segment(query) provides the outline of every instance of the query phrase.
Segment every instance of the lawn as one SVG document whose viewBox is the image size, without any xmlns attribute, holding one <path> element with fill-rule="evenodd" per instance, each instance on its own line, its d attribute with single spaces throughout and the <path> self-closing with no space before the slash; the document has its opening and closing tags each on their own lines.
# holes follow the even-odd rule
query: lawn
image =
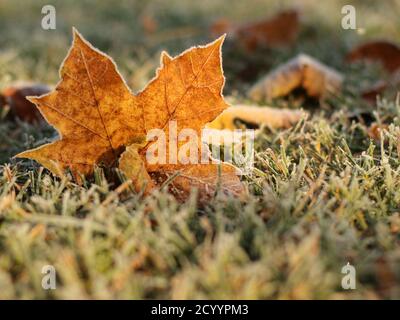
<svg viewBox="0 0 400 320">
<path fill-rule="evenodd" d="M 400 299 L 400 100 L 394 87 L 371 104 L 360 98 L 360 89 L 374 83 L 377 77 L 385 77 L 378 65 L 348 64 L 344 56 L 355 45 L 373 39 L 384 39 L 400 43 L 399 1 L 352 1 L 357 10 L 357 23 L 361 31 L 341 29 L 341 8 L 347 1 L 267 1 L 207 0 L 194 2 L 184 1 L 51 1 L 57 11 L 57 30 L 41 29 L 41 9 L 48 1 L 2 0 L 0 4 L 0 90 L 16 81 L 30 81 L 54 85 L 59 80 L 58 69 L 70 46 L 73 25 L 95 46 L 113 57 L 126 81 L 134 92 L 140 91 L 154 75 L 162 49 L 175 56 L 193 45 L 211 42 L 209 26 L 222 17 L 237 22 L 247 22 L 271 16 L 280 10 L 295 7 L 301 10 L 302 19 L 299 37 L 293 45 L 283 48 L 266 48 L 250 53 L 240 50 L 228 39 L 223 48 L 223 63 L 226 79 L 224 94 L 230 103 L 265 104 L 248 99 L 247 90 L 262 75 L 301 52 L 307 53 L 345 75 L 345 89 L 321 106 L 291 97 L 273 100 L 269 106 L 306 109 L 311 114 L 287 130 L 262 127 L 256 138 L 255 169 L 241 179 L 250 192 L 245 200 L 218 193 L 205 205 L 197 205 L 195 189 L 187 201 L 180 203 L 164 189 L 145 197 L 108 180 L 102 168 L 96 169 L 94 176 L 78 185 L 71 177 L 58 178 L 33 161 L 12 158 L 17 153 L 50 141 L 57 134 L 51 126 L 29 124 L 11 117 L 1 108 L 0 132 L 0 299 L 281 299 Z M 43 291 L 41 270 L 44 265 L 53 265 L 57 273 L 57 289 Z M 356 268 L 356 290 L 343 290 L 341 269 L 348 262 Z M 376 139 L 370 138 L 369 129 L 372 122 L 388 125 Z"/>
</svg>

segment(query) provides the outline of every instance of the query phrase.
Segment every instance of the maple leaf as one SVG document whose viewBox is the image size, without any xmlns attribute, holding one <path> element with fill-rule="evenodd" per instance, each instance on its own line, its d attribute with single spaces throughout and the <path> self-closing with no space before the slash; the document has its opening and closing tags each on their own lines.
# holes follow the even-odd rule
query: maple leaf
<svg viewBox="0 0 400 320">
<path fill-rule="evenodd" d="M 191 164 L 172 167 L 165 167 L 149 173 L 145 169 L 146 165 L 139 153 L 139 148 L 136 146 L 129 146 L 121 156 L 119 163 L 119 168 L 124 174 L 132 179 L 137 192 L 143 191 L 146 195 L 157 187 L 167 185 L 170 192 L 174 194 L 177 199 L 183 201 L 188 198 L 192 189 L 195 188 L 198 190 L 198 198 L 200 202 L 206 202 L 218 189 L 224 193 L 240 196 L 245 194 L 245 190 L 237 175 L 237 169 L 227 164 L 220 163 L 220 165 L 214 164 Z"/>
<path fill-rule="evenodd" d="M 167 133 L 170 121 L 176 121 L 178 132 L 186 128 L 194 129 L 201 136 L 200 130 L 208 123 L 215 119 L 228 106 L 221 95 L 225 80 L 222 69 L 221 60 L 221 47 L 225 37 L 221 37 L 209 45 L 192 48 L 173 58 L 163 51 L 161 58 L 161 66 L 157 71 L 156 76 L 138 96 L 139 103 L 142 107 L 144 124 L 146 132 L 154 128 L 160 128 L 164 130 L 167 138 L 166 145 L 167 155 L 169 148 L 169 137 Z M 121 157 L 119 168 L 129 176 L 138 182 L 135 189 L 142 189 L 144 183 L 146 191 L 155 186 L 150 179 L 160 186 L 170 178 L 174 177 L 170 184 L 170 189 L 178 198 L 185 199 L 191 187 L 196 187 L 199 191 L 200 198 L 204 199 L 214 192 L 218 182 L 223 191 L 239 194 L 243 193 L 243 187 L 236 174 L 235 168 L 225 163 L 215 164 L 198 164 L 182 165 L 178 159 L 177 164 L 146 164 L 146 169 L 150 174 L 137 179 L 141 174 L 141 169 L 145 163 L 144 154 L 150 144 L 143 145 L 128 149 Z M 201 141 L 199 141 L 197 147 L 201 153 Z"/>
<path fill-rule="evenodd" d="M 2 98 L 3 102 L 0 101 L 0 107 L 3 105 L 7 105 L 10 109 L 12 117 L 13 115 L 24 121 L 32 123 L 40 122 L 43 119 L 41 115 L 34 104 L 26 100 L 26 96 L 36 95 L 40 95 L 46 93 L 50 91 L 50 89 L 47 85 L 41 84 L 18 82 L 16 82 L 3 89 L 0 95 L 0 98 Z"/>
<path fill-rule="evenodd" d="M 400 68 L 400 48 L 397 44 L 386 41 L 372 41 L 363 44 L 352 49 L 347 55 L 346 59 L 350 62 L 354 62 L 360 60 L 365 60 L 376 61 L 381 62 L 383 66 L 389 73 L 393 73 Z"/>
<path fill-rule="evenodd" d="M 307 113 L 303 111 L 287 109 L 279 109 L 266 106 L 239 105 L 230 107 L 225 110 L 214 120 L 210 123 L 206 125 L 207 128 L 223 130 L 233 130 L 238 127 L 237 124 L 242 124 L 251 128 L 257 128 L 263 125 L 273 128 L 288 128 L 298 121 L 303 117 L 307 115 Z"/>
<path fill-rule="evenodd" d="M 162 64 L 161 68 L 157 70 L 157 75 L 138 96 L 144 112 L 145 125 L 146 129 L 158 128 L 165 128 L 170 120 L 176 120 L 178 124 L 178 131 L 183 128 L 190 128 L 200 131 L 206 123 L 212 120 L 226 108 L 228 107 L 222 96 L 222 89 L 225 81 L 221 65 L 221 47 L 224 37 L 222 37 L 207 46 L 192 48 L 173 59 L 164 51 L 161 56 Z"/>
<path fill-rule="evenodd" d="M 299 15 L 297 11 L 292 9 L 280 12 L 268 20 L 265 20 L 241 26 L 236 30 L 235 34 L 239 41 L 242 42 L 249 51 L 254 51 L 257 47 L 264 46 L 277 47 L 287 45 L 291 43 L 296 39 L 299 29 Z"/>
<path fill-rule="evenodd" d="M 31 102 L 35 103 L 46 120 L 57 129 L 61 139 L 38 148 L 20 153 L 16 157 L 30 158 L 39 162 L 51 171 L 57 174 L 62 170 L 69 168 L 77 178 L 78 173 L 85 175 L 92 173 L 94 165 L 102 163 L 109 165 L 115 163 L 123 146 L 129 144 L 134 137 L 145 134 L 142 119 L 142 114 L 135 97 L 126 85 L 111 58 L 94 48 L 74 29 L 73 44 L 60 69 L 60 75 L 61 79 L 53 91 L 39 97 L 27 97 Z"/>
<path fill-rule="evenodd" d="M 269 73 L 249 89 L 249 96 L 255 100 L 270 99 L 287 95 L 297 88 L 303 88 L 310 97 L 320 98 L 324 98 L 328 93 L 337 91 L 341 88 L 343 81 L 343 75 L 331 68 L 323 64 L 317 60 L 305 54 L 300 54 Z"/>
<path fill-rule="evenodd" d="M 279 12 L 272 17 L 260 21 L 237 25 L 225 18 L 222 18 L 214 22 L 211 26 L 210 30 L 213 35 L 224 33 L 231 34 L 235 41 L 246 49 L 251 52 L 260 47 L 280 47 L 288 45 L 294 42 L 298 34 L 300 23 L 299 18 L 299 14 L 295 9 L 290 9 Z"/>
<path fill-rule="evenodd" d="M 377 62 L 381 64 L 388 74 L 388 78 L 384 80 L 379 78 L 375 83 L 361 91 L 361 94 L 364 99 L 372 103 L 376 103 L 376 97 L 383 94 L 386 89 L 392 88 L 396 89 L 400 81 L 400 48 L 397 44 L 387 41 L 370 41 L 354 48 L 347 54 L 346 59 L 349 62 L 364 61 Z"/>
<path fill-rule="evenodd" d="M 111 58 L 93 47 L 74 29 L 74 37 L 72 46 L 60 69 L 60 81 L 52 92 L 38 97 L 29 97 L 30 101 L 36 104 L 46 120 L 58 130 L 60 136 L 59 140 L 19 154 L 17 156 L 36 160 L 58 176 L 68 167 L 77 179 L 80 174 L 87 175 L 92 173 L 95 165 L 103 164 L 109 167 L 115 167 L 122 152 L 129 146 L 121 158 L 120 169 L 133 179 L 136 186 L 142 186 L 147 181 L 150 190 L 160 182 L 160 177 L 168 177 L 171 172 L 186 172 L 186 178 L 180 177 L 177 181 L 186 181 L 189 176 L 207 193 L 212 186 L 219 182 L 228 181 L 234 191 L 243 189 L 233 167 L 226 164 L 221 164 L 223 175 L 218 174 L 218 165 L 191 165 L 190 168 L 180 164 L 148 165 L 143 155 L 152 142 L 141 144 L 148 131 L 157 128 L 167 131 L 169 122 L 176 121 L 178 129 L 190 128 L 198 132 L 227 107 L 222 95 L 222 89 L 225 81 L 221 65 L 221 48 L 224 36 L 203 47 L 194 47 L 172 59 L 166 52 L 161 55 L 162 65 L 155 77 L 142 92 L 135 96 L 126 85 Z M 187 184 L 181 183 L 181 188 L 187 188 Z M 136 175 L 145 169 L 145 174 Z M 206 171 L 210 177 L 204 179 Z M 146 172 L 153 172 L 153 178 Z M 157 177 L 155 183 L 149 180 Z M 221 181 L 221 176 L 227 179 Z"/>
</svg>

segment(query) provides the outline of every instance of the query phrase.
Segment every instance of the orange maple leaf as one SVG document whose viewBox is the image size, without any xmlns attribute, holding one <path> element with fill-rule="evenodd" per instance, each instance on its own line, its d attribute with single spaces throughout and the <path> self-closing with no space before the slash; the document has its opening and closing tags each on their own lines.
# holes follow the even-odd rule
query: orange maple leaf
<svg viewBox="0 0 400 320">
<path fill-rule="evenodd" d="M 31 102 L 35 103 L 47 122 L 56 128 L 60 136 L 59 140 L 19 154 L 17 156 L 36 160 L 54 173 L 59 174 L 59 170 L 69 168 L 75 174 L 80 173 L 84 175 L 92 173 L 94 165 L 102 163 L 109 165 L 115 163 L 121 151 L 120 148 L 130 143 L 134 137 L 145 134 L 142 118 L 142 114 L 136 98 L 130 91 L 117 70 L 115 63 L 110 58 L 93 47 L 74 29 L 73 44 L 60 69 L 60 75 L 61 79 L 54 90 L 47 94 L 37 97 L 27 97 Z"/>
<path fill-rule="evenodd" d="M 161 58 L 162 64 L 155 77 L 139 95 L 132 94 L 111 58 L 93 47 L 74 29 L 74 37 L 72 46 L 60 69 L 60 81 L 51 93 L 37 97 L 29 97 L 29 100 L 36 104 L 46 120 L 59 131 L 60 140 L 20 153 L 17 157 L 34 159 L 54 173 L 60 175 L 67 167 L 77 177 L 91 174 L 96 165 L 103 164 L 109 167 L 116 167 L 121 154 L 129 146 L 121 158 L 120 168 L 134 181 L 137 189 L 143 188 L 143 181 L 147 183 L 146 191 L 150 191 L 155 185 L 159 185 L 172 174 L 177 175 L 173 183 L 186 193 L 192 184 L 208 194 L 220 183 L 228 191 L 241 194 L 243 187 L 236 175 L 235 168 L 226 164 L 192 164 L 187 166 L 180 164 L 148 165 L 144 155 L 151 142 L 139 144 L 150 130 L 157 128 L 167 131 L 169 121 L 176 121 L 178 129 L 190 128 L 198 132 L 209 122 L 219 115 L 227 106 L 222 95 L 224 79 L 221 63 L 221 48 L 224 36 L 203 47 L 194 47 L 174 58 L 163 52 Z M 139 172 L 147 171 L 139 177 Z M 185 173 L 180 178 L 179 173 Z M 148 172 L 153 173 L 151 178 Z"/>
</svg>

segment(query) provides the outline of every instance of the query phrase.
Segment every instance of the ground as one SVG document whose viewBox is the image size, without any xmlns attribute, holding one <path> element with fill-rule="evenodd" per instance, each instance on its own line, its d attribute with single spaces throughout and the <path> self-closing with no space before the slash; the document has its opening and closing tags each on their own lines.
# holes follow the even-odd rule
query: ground
<svg viewBox="0 0 400 320">
<path fill-rule="evenodd" d="M 228 42 L 223 49 L 224 67 L 227 80 L 224 92 L 230 102 L 255 103 L 246 97 L 247 89 L 260 75 L 303 51 L 346 74 L 346 90 L 324 105 L 310 110 L 311 116 L 289 129 L 275 130 L 263 129 L 256 139 L 256 171 L 242 178 L 251 194 L 246 201 L 218 194 L 205 206 L 199 207 L 194 196 L 185 203 L 179 203 L 164 190 L 145 198 L 130 191 L 118 192 L 114 185 L 107 182 L 101 169 L 97 170 L 94 178 L 81 185 L 54 177 L 36 163 L 12 158 L 19 151 L 45 143 L 55 135 L 54 129 L 10 120 L 3 110 L 0 128 L 0 298 L 93 298 L 140 299 L 144 298 L 273 299 L 311 299 L 400 298 L 400 119 L 400 106 L 393 91 L 370 105 L 359 97 L 359 89 L 373 82 L 381 72 L 376 66 L 350 65 L 343 60 L 346 52 L 355 45 L 370 39 L 383 38 L 396 42 L 400 41 L 399 6 L 397 1 L 354 1 L 357 11 L 357 24 L 363 31 L 343 30 L 340 25 L 342 1 L 197 1 L 80 1 L 52 1 L 57 11 L 57 30 L 45 31 L 40 27 L 41 7 L 49 1 L 0 1 L 0 88 L 5 87 L 17 79 L 53 84 L 58 81 L 58 68 L 71 43 L 71 29 L 74 25 L 94 45 L 112 56 L 133 91 L 138 92 L 154 75 L 161 49 L 176 54 L 195 44 L 208 43 L 211 39 L 208 26 L 222 16 L 237 22 L 251 21 L 272 15 L 282 8 L 300 7 L 303 19 L 299 40 L 291 47 L 280 49 L 269 49 L 251 54 L 238 51 Z M 43 290 L 41 269 L 44 265 L 54 265 L 57 272 L 57 290 Z M 341 269 L 348 262 L 356 268 L 356 290 L 343 290 Z M 372 121 L 389 124 L 380 139 L 371 139 L 367 129 Z M 279 99 L 273 105 L 308 108 L 307 102 L 297 105 L 286 99 Z M 152 21 L 158 22 L 153 31 Z"/>
</svg>

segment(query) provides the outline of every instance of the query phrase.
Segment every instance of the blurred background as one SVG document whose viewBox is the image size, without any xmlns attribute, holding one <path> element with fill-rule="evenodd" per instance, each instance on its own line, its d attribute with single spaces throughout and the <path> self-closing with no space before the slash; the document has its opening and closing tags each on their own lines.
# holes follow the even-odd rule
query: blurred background
<svg viewBox="0 0 400 320">
<path fill-rule="evenodd" d="M 299 52 L 305 52 L 340 70 L 345 68 L 342 63 L 345 52 L 354 45 L 370 39 L 385 39 L 397 42 L 400 38 L 400 1 L 375 1 L 371 0 L 351 1 L 357 11 L 357 30 L 342 30 L 341 25 L 342 14 L 340 9 L 349 1 L 285 0 L 211 0 L 193 1 L 165 0 L 79 1 L 0 0 L 0 88 L 15 80 L 34 80 L 38 82 L 53 84 L 58 81 L 58 69 L 69 48 L 72 36 L 71 30 L 73 25 L 95 46 L 113 57 L 133 91 L 140 90 L 152 78 L 159 63 L 159 53 L 164 49 L 173 55 L 178 53 L 193 45 L 206 43 L 226 31 L 229 37 L 224 46 L 224 67 L 227 78 L 226 93 L 231 94 L 245 92 L 247 86 L 274 66 L 292 57 Z M 299 26 L 296 31 L 295 40 L 282 46 L 259 46 L 254 50 L 245 50 L 240 42 L 232 38 L 235 28 L 270 19 L 284 10 L 295 10 L 299 18 Z M 42 30 L 41 21 L 44 16 L 41 12 L 42 6 L 52 4 L 56 10 L 56 30 Z M 285 25 L 278 27 L 284 33 Z"/>
</svg>

